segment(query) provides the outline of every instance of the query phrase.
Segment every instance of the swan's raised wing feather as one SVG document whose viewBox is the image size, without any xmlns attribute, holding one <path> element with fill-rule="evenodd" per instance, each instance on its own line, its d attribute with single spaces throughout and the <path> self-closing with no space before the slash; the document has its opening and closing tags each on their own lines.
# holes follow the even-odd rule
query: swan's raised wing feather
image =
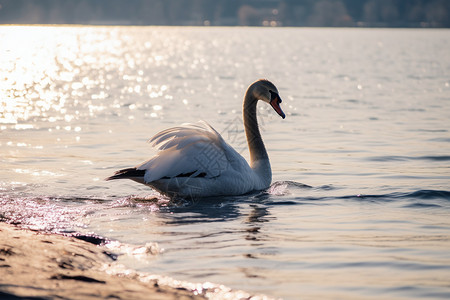
<svg viewBox="0 0 450 300">
<path fill-rule="evenodd" d="M 213 133 L 217 133 L 210 125 L 203 121 L 199 121 L 198 124 L 194 123 L 186 123 L 176 127 L 166 129 L 158 133 L 152 137 L 149 141 L 153 146 L 159 145 L 159 150 L 165 144 L 169 142 L 173 138 L 179 141 L 180 138 L 187 137 L 192 137 L 194 136 L 199 137 L 203 136 L 205 138 L 216 138 Z M 198 136 L 200 130 L 201 135 Z"/>
<path fill-rule="evenodd" d="M 147 170 L 144 179 L 147 183 L 164 178 L 171 178 L 185 174 L 189 174 L 193 177 L 202 175 L 202 177 L 211 178 L 217 177 L 230 168 L 233 163 L 236 159 L 236 155 L 243 159 L 240 155 L 229 146 L 225 142 L 217 131 L 204 121 L 202 121 L 192 124 L 185 124 L 165 130 L 152 137 L 150 141 L 159 151 L 156 156 L 141 165 L 136 167 L 139 170 Z"/>
</svg>

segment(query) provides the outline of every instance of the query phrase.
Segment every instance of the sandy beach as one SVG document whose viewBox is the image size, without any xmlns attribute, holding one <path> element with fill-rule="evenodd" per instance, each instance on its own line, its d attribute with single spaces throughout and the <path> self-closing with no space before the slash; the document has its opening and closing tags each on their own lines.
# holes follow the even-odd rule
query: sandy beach
<svg viewBox="0 0 450 300">
<path fill-rule="evenodd" d="M 163 299 L 265 299 L 265 296 L 254 296 L 241 291 L 233 291 L 226 287 L 209 283 L 197 284 L 179 281 L 163 276 L 139 273 L 125 268 L 114 261 L 115 254 L 109 252 L 107 248 L 100 246 L 72 237 L 41 233 L 23 229 L 4 223 L 0 223 L 0 299 L 7 299 Z"/>
</svg>

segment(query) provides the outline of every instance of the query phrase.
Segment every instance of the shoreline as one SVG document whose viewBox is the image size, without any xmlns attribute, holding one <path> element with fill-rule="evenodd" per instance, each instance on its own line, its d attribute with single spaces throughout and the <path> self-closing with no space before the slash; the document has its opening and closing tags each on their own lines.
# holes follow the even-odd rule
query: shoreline
<svg viewBox="0 0 450 300">
<path fill-rule="evenodd" d="M 107 247 L 100 246 L 72 237 L 33 231 L 5 223 L 0 221 L 0 299 L 7 299 L 152 299 L 250 299 L 270 299 L 263 295 L 252 295 L 246 292 L 232 290 L 222 285 L 207 283 L 198 284 L 175 280 L 169 277 L 149 274 L 128 269 L 115 261 L 115 254 L 108 251 Z"/>
</svg>

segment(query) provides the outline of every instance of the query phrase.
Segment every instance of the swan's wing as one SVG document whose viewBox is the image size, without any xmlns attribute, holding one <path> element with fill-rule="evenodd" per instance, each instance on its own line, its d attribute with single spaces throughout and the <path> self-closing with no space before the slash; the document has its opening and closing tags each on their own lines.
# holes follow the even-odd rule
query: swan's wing
<svg viewBox="0 0 450 300">
<path fill-rule="evenodd" d="M 144 180 L 147 183 L 161 179 L 167 179 L 179 176 L 183 176 L 213 178 L 219 176 L 231 168 L 242 168 L 243 164 L 248 165 L 244 158 L 228 145 L 223 139 L 217 131 L 204 121 L 200 121 L 193 124 L 184 124 L 181 126 L 170 128 L 160 132 L 151 138 L 149 142 L 159 150 L 156 156 L 135 168 L 139 170 L 146 170 Z"/>
</svg>

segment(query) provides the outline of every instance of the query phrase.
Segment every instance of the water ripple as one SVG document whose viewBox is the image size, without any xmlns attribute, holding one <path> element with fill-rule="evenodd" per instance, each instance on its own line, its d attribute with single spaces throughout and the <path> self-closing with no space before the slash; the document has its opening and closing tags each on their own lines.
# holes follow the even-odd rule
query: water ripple
<svg viewBox="0 0 450 300">
<path fill-rule="evenodd" d="M 448 155 L 434 156 L 419 156 L 415 157 L 411 156 L 394 156 L 390 155 L 392 156 L 376 156 L 367 158 L 368 161 L 382 162 L 401 161 L 419 160 L 430 161 L 442 162 L 443 161 L 450 161 L 450 156 Z"/>
</svg>

